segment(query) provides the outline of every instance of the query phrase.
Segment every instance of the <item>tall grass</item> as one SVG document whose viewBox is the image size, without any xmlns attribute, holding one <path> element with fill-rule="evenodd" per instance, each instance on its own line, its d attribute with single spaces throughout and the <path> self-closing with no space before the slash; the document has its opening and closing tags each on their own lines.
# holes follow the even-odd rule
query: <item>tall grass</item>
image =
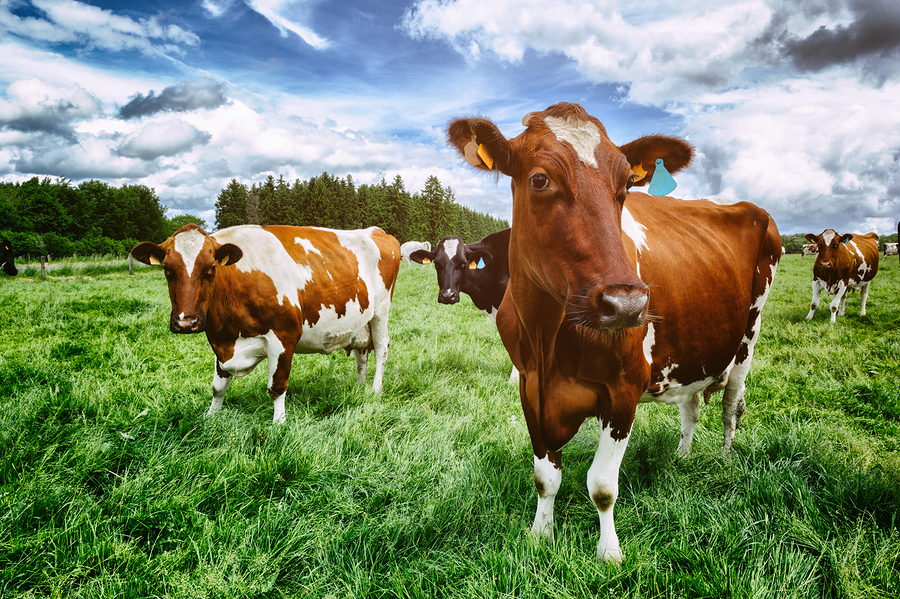
<svg viewBox="0 0 900 599">
<path fill-rule="evenodd" d="M 808 322 L 812 259 L 785 255 L 770 300 L 747 391 L 747 407 L 730 456 L 721 455 L 720 399 L 703 408 L 691 459 L 677 459 L 678 411 L 670 406 L 641 405 L 621 471 L 616 521 L 626 560 L 621 567 L 594 562 L 599 525 L 584 482 L 597 440 L 597 425 L 586 426 L 565 449 L 555 541 L 534 540 L 529 533 L 537 498 L 531 479 L 532 456 L 516 389 L 506 383 L 510 365 L 494 328 L 466 299 L 456 307 L 439 306 L 433 269 L 403 265 L 391 315 L 391 344 L 382 396 L 356 385 L 353 360 L 342 353 L 296 357 L 288 393 L 286 425 L 273 425 L 264 367 L 233 382 L 222 413 L 206 419 L 214 357 L 203 336 L 173 336 L 167 329 L 169 302 L 162 275 L 156 270 L 49 279 L 0 279 L 0 597 L 551 597 L 892 597 L 900 587 L 900 271 L 896 259 L 885 262 L 871 289 L 867 317 L 858 317 L 858 294 L 847 301 L 847 314 L 831 326 L 825 309 Z"/>
</svg>

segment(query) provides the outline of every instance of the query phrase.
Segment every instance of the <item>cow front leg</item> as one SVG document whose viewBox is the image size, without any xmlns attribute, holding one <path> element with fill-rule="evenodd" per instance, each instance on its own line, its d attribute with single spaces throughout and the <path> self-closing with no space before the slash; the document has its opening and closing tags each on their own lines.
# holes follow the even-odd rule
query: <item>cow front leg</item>
<svg viewBox="0 0 900 599">
<path fill-rule="evenodd" d="M 215 364 L 214 375 L 212 385 L 212 391 L 213 395 L 211 404 L 205 416 L 210 416 L 221 410 L 226 393 L 232 379 L 232 375 L 223 369 L 216 358 Z"/>
<path fill-rule="evenodd" d="M 700 391 L 687 399 L 679 405 L 681 420 L 681 435 L 679 444 L 677 450 L 679 456 L 686 458 L 690 456 L 693 436 L 699 417 L 701 398 L 704 391 Z"/>
<path fill-rule="evenodd" d="M 353 349 L 352 352 L 356 363 L 357 373 L 357 383 L 364 386 L 366 382 L 368 359 L 368 354 L 358 349 Z"/>
<path fill-rule="evenodd" d="M 861 285 L 860 290 L 860 299 L 861 305 L 860 316 L 866 316 L 866 303 L 868 295 L 869 287 L 870 282 L 868 282 Z"/>
<path fill-rule="evenodd" d="M 846 287 L 840 284 L 836 293 L 830 304 L 831 316 L 830 322 L 835 324 L 837 315 L 843 315 L 845 311 L 845 303 L 847 291 Z"/>
<path fill-rule="evenodd" d="M 613 510 L 618 494 L 618 479 L 620 466 L 630 437 L 630 433 L 621 439 L 616 439 L 612 434 L 612 426 L 606 426 L 600 432 L 598 447 L 587 477 L 587 485 L 590 496 L 598 512 L 601 529 L 601 534 L 597 549 L 597 560 L 622 562 L 622 555 L 614 524 Z"/>
<path fill-rule="evenodd" d="M 811 306 L 809 311 L 805 319 L 812 319 L 817 308 L 820 302 L 821 293 L 822 289 L 818 281 L 813 281 L 812 286 L 812 295 Z"/>
<path fill-rule="evenodd" d="M 269 367 L 269 374 L 268 391 L 273 401 L 274 406 L 273 417 L 273 423 L 282 423 L 286 421 L 285 400 L 291 366 L 293 352 L 280 347 L 276 349 L 274 343 L 269 344 L 270 351 L 268 359 Z M 289 346 L 293 348 L 296 344 Z"/>
<path fill-rule="evenodd" d="M 548 451 L 542 456 L 534 455 L 534 482 L 538 497 L 536 514 L 532 528 L 532 534 L 553 538 L 554 509 L 555 499 L 561 484 L 561 451 Z"/>
<path fill-rule="evenodd" d="M 388 318 L 386 316 L 373 318 L 371 323 L 372 341 L 374 347 L 376 370 L 373 380 L 372 390 L 380 394 L 382 390 L 384 369 L 388 354 L 389 341 L 388 326 Z"/>
</svg>

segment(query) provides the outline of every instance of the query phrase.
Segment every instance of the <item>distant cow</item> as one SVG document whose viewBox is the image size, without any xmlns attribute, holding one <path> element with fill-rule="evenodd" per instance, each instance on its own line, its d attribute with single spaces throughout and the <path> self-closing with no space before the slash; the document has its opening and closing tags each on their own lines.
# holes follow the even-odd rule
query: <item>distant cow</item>
<svg viewBox="0 0 900 599">
<path fill-rule="evenodd" d="M 816 254 L 818 250 L 817 244 L 802 244 L 801 254 L 803 257 Z"/>
<path fill-rule="evenodd" d="M 898 243 L 884 243 L 884 257 L 894 255 L 898 255 Z"/>
<path fill-rule="evenodd" d="M 415 251 L 420 249 L 431 250 L 431 244 L 427 241 L 425 242 L 409 241 L 404 243 L 400 246 L 401 258 L 405 263 L 410 263 L 410 254 Z"/>
<path fill-rule="evenodd" d="M 426 250 L 415 251 L 410 255 L 413 261 L 424 264 L 434 262 L 439 286 L 438 302 L 444 304 L 456 304 L 460 298 L 459 293 L 463 292 L 470 296 L 476 307 L 487 315 L 495 325 L 497 311 L 503 299 L 509 279 L 508 248 L 511 230 L 508 228 L 485 237 L 478 242 L 471 244 L 463 244 L 460 238 L 453 236 L 446 236 L 437 244 L 434 251 Z M 510 377 L 510 382 L 514 383 L 518 381 L 518 372 L 514 365 Z"/>
<path fill-rule="evenodd" d="M 763 209 L 745 202 L 724 206 L 707 201 L 688 201 L 646 195 L 635 190 L 664 170 L 673 173 L 689 165 L 694 151 L 686 141 L 668 136 L 647 136 L 616 147 L 602 123 L 576 104 L 561 103 L 523 117 L 524 132 L 508 140 L 491 120 L 475 117 L 452 120 L 447 131 L 449 142 L 477 169 L 510 176 L 513 202 L 509 255 L 510 281 L 497 315 L 499 333 L 520 375 L 520 398 L 533 449 L 534 479 L 538 500 L 532 532 L 549 536 L 553 533 L 555 499 L 561 484 L 562 449 L 588 419 L 599 419 L 599 443 L 587 476 L 587 489 L 601 521 L 597 558 L 618 561 L 622 556 L 612 514 L 619 493 L 618 478 L 639 401 L 676 403 L 681 410 L 682 438 L 678 452 L 688 454 L 704 391 L 723 387 L 724 448 L 731 448 L 735 429 L 745 406 L 744 386 L 761 328 L 762 313 L 781 255 L 781 240 L 775 223 Z"/>
<path fill-rule="evenodd" d="M 870 284 L 877 272 L 879 263 L 878 244 L 878 234 L 868 233 L 864 235 L 848 234 L 841 235 L 829 228 L 819 235 L 807 234 L 806 240 L 815 241 L 818 249 L 817 256 L 813 271 L 812 296 L 811 308 L 806 318 L 812 319 L 820 301 L 820 295 L 822 291 L 834 296 L 830 305 L 832 323 L 836 322 L 836 316 L 844 314 L 847 289 L 859 289 L 861 305 L 860 316 L 866 315 L 866 303 Z"/>
<path fill-rule="evenodd" d="M 0 264 L 5 273 L 10 276 L 14 276 L 18 274 L 18 271 L 14 263 L 15 253 L 9 241 L 4 239 L 0 248 Z"/>
<path fill-rule="evenodd" d="M 285 394 L 294 353 L 328 353 L 340 349 L 352 351 L 356 360 L 358 383 L 365 384 L 369 350 L 374 350 L 376 367 L 372 388 L 380 393 L 389 344 L 388 323 L 391 301 L 400 261 L 399 243 L 380 229 L 342 231 L 308 227 L 272 226 L 237 226 L 208 235 L 196 225 L 187 224 L 160 245 L 145 241 L 132 248 L 132 256 L 143 263 L 163 265 L 172 306 L 169 330 L 175 333 L 205 333 L 216 357 L 213 384 L 213 397 L 208 415 L 220 410 L 232 376 L 245 376 L 266 357 L 269 363 L 268 391 L 274 402 L 273 422 L 285 421 Z"/>
</svg>

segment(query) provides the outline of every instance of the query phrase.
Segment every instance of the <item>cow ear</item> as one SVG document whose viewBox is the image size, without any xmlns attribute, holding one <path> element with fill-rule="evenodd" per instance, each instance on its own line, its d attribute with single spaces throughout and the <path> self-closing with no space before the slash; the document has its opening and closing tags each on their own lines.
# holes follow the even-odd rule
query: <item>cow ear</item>
<svg viewBox="0 0 900 599">
<path fill-rule="evenodd" d="M 431 263 L 435 259 L 435 255 L 432 251 L 424 250 L 420 249 L 415 251 L 410 254 L 410 259 L 418 263 L 426 265 Z"/>
<path fill-rule="evenodd" d="M 494 172 L 498 171 L 511 176 L 511 149 L 508 141 L 491 121 L 479 117 L 453 119 L 447 126 L 447 139 L 449 144 L 457 149 L 458 153 L 468 161 L 475 168 L 483 171 Z"/>
<path fill-rule="evenodd" d="M 224 266 L 228 264 L 233 264 L 237 262 L 242 258 L 243 254 L 242 250 L 234 244 L 226 243 L 217 248 L 214 255 L 215 260 L 220 266 Z"/>
<path fill-rule="evenodd" d="M 662 160 L 662 164 L 669 174 L 675 174 L 689 165 L 693 157 L 693 147 L 681 138 L 659 135 L 644 136 L 618 148 L 624 153 L 632 168 L 639 167 L 635 172 L 646 172 L 644 176 L 634 181 L 634 186 L 642 186 L 649 183 L 653 178 L 656 168 L 657 160 Z"/>
<path fill-rule="evenodd" d="M 845 235 L 841 236 L 840 241 L 842 243 L 847 243 L 853 239 L 853 234 L 843 234 Z"/>
<path fill-rule="evenodd" d="M 806 240 L 812 243 L 818 244 L 818 238 L 816 235 L 812 234 L 806 234 L 805 237 Z"/>
<path fill-rule="evenodd" d="M 482 269 L 491 263 L 493 259 L 491 254 L 488 251 L 480 249 L 469 251 L 467 248 L 466 259 L 469 269 Z"/>
<path fill-rule="evenodd" d="M 131 251 L 132 257 L 140 262 L 150 265 L 160 265 L 165 258 L 165 250 L 160 246 L 148 241 L 137 244 Z"/>
</svg>

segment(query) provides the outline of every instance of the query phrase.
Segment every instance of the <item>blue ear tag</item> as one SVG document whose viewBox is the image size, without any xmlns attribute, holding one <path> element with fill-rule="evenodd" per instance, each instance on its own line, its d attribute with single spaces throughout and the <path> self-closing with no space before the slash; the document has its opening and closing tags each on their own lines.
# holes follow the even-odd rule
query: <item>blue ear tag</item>
<svg viewBox="0 0 900 599">
<path fill-rule="evenodd" d="M 483 258 L 480 258 L 478 263 L 477 266 L 478 269 L 481 269 L 485 268 L 485 264 Z"/>
<path fill-rule="evenodd" d="M 677 186 L 675 181 L 665 168 L 662 159 L 657 159 L 654 173 L 648 189 L 649 194 L 655 196 L 665 196 L 674 190 Z"/>
</svg>

